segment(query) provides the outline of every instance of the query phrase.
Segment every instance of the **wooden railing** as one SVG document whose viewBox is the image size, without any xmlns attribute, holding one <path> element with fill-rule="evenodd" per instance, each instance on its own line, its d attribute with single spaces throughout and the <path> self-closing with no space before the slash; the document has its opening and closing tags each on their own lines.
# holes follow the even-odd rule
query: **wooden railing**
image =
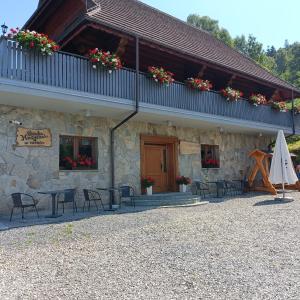
<svg viewBox="0 0 300 300">
<path fill-rule="evenodd" d="M 62 52 L 55 53 L 53 56 L 45 57 L 34 52 L 23 50 L 12 41 L 3 39 L 0 42 L 0 77 L 45 85 L 84 92 L 97 94 L 130 100 L 134 100 L 135 84 L 135 74 L 134 70 L 124 69 L 110 73 L 105 70 L 99 69 L 93 69 L 89 61 L 84 57 Z M 140 101 L 145 103 L 201 113 L 270 124 L 282 127 L 292 127 L 292 120 L 291 113 L 280 113 L 275 111 L 268 106 L 264 106 L 254 107 L 244 100 L 233 103 L 229 103 L 221 96 L 215 92 L 199 92 L 188 89 L 184 84 L 177 82 L 169 87 L 161 86 L 148 78 L 146 74 L 140 73 Z M 300 129 L 300 120 L 296 117 L 296 124 Z"/>
</svg>

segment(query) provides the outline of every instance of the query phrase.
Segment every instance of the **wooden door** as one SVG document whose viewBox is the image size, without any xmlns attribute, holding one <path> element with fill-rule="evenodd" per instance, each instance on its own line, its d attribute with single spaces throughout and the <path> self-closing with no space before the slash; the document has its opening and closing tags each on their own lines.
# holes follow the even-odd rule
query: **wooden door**
<svg viewBox="0 0 300 300">
<path fill-rule="evenodd" d="M 167 165 L 167 145 L 144 145 L 144 164 L 145 168 L 144 173 L 146 177 L 149 176 L 155 180 L 155 184 L 152 190 L 157 193 L 166 192 L 168 191 Z"/>
</svg>

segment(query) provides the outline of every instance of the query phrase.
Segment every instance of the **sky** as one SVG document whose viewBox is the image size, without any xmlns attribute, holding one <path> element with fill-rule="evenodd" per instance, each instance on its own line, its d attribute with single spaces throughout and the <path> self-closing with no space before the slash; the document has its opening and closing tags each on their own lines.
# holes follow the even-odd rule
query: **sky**
<svg viewBox="0 0 300 300">
<path fill-rule="evenodd" d="M 194 13 L 204 16 L 206 15 L 219 21 L 220 26 L 228 29 L 232 36 L 244 34 L 246 35 L 253 34 L 259 41 L 263 43 L 265 48 L 273 44 L 277 48 L 283 46 L 286 39 L 291 43 L 296 41 L 300 41 L 299 24 L 300 0 L 287 0 L 283 1 L 275 0 L 184 0 L 144 0 L 142 1 L 152 6 L 183 20 L 185 20 L 189 14 Z M 37 6 L 38 0 L 0 0 L 0 24 L 6 23 L 9 27 L 21 27 L 34 11 Z"/>
</svg>

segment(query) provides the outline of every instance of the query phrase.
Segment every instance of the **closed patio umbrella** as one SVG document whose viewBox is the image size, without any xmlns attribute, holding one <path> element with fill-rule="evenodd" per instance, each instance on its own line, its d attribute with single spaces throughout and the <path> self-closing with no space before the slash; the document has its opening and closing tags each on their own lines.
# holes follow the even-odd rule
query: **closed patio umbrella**
<svg viewBox="0 0 300 300">
<path fill-rule="evenodd" d="M 278 133 L 275 147 L 271 165 L 271 169 L 269 177 L 271 184 L 282 184 L 283 190 L 283 198 L 276 198 L 276 200 L 280 200 L 289 199 L 285 197 L 285 184 L 295 184 L 298 180 L 296 175 L 288 148 L 283 131 L 281 129 Z"/>
</svg>

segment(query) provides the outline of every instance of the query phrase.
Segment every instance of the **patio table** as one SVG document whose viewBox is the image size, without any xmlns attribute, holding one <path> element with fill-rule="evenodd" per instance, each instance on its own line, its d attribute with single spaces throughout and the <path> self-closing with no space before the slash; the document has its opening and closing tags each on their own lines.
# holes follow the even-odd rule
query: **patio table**
<svg viewBox="0 0 300 300">
<path fill-rule="evenodd" d="M 64 190 L 60 190 L 46 191 L 38 192 L 39 194 L 46 195 L 51 195 L 52 199 L 52 214 L 45 217 L 48 218 L 57 218 L 62 216 L 62 215 L 57 213 L 56 208 L 56 199 L 58 194 L 62 194 L 66 192 L 71 190 L 72 189 L 68 189 Z"/>
</svg>

